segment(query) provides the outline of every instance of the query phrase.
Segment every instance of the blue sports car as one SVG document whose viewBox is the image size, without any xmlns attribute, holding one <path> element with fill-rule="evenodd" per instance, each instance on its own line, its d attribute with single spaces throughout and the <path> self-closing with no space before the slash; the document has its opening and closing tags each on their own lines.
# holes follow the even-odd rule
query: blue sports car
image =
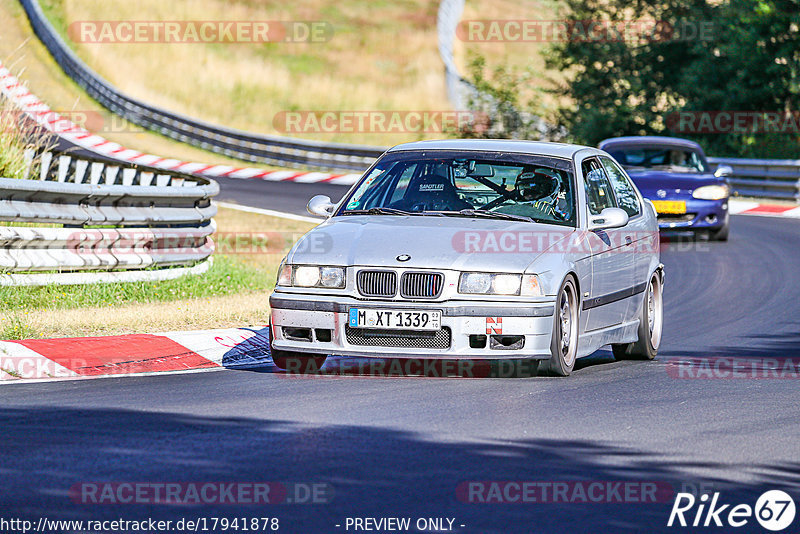
<svg viewBox="0 0 800 534">
<path fill-rule="evenodd" d="M 712 172 L 702 149 L 697 143 L 679 138 L 652 136 L 610 138 L 600 142 L 599 148 L 611 154 L 625 169 L 642 194 L 653 202 L 658 213 L 660 230 L 688 231 L 707 234 L 711 240 L 727 241 L 729 233 L 728 199 L 731 191 L 726 178 L 732 171 L 731 167 L 721 166 Z"/>
</svg>

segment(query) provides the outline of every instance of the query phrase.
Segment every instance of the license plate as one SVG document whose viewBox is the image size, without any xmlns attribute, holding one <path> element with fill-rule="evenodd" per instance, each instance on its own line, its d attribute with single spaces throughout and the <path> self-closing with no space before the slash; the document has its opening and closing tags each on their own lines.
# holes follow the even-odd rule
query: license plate
<svg viewBox="0 0 800 534">
<path fill-rule="evenodd" d="M 353 328 L 367 328 L 401 330 L 436 331 L 441 329 L 441 311 L 425 311 L 411 310 L 350 308 L 348 325 Z"/>
<path fill-rule="evenodd" d="M 676 201 L 654 200 L 653 203 L 658 213 L 667 214 L 686 214 L 686 201 Z"/>
</svg>

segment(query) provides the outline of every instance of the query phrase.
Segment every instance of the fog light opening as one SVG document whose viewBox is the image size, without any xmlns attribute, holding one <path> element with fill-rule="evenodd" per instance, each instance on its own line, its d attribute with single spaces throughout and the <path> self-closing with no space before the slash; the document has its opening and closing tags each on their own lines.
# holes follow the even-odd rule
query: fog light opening
<svg viewBox="0 0 800 534">
<path fill-rule="evenodd" d="M 330 342 L 332 338 L 332 331 L 329 329 L 315 329 L 314 331 L 315 337 L 318 342 Z"/>
<path fill-rule="evenodd" d="M 708 214 L 705 219 L 707 223 L 711 224 L 715 224 L 717 222 L 718 218 L 716 214 Z"/>
<path fill-rule="evenodd" d="M 487 336 L 481 334 L 479 335 L 469 335 L 469 344 L 470 348 L 475 349 L 485 349 L 487 341 Z"/>
<path fill-rule="evenodd" d="M 312 340 L 311 329 L 307 328 L 286 327 L 282 327 L 283 336 L 288 340 L 297 341 L 302 341 L 311 342 Z"/>
<path fill-rule="evenodd" d="M 493 350 L 518 350 L 523 348 L 525 339 L 524 335 L 491 335 L 489 339 L 489 348 Z"/>
</svg>

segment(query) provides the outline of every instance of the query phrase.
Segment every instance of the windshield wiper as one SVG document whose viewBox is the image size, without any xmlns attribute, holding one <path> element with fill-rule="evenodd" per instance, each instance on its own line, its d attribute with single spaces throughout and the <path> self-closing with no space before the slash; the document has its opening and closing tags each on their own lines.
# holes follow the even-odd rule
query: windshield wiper
<svg viewBox="0 0 800 534">
<path fill-rule="evenodd" d="M 523 216 L 504 213 L 473 209 L 461 209 L 463 210 L 448 212 L 440 212 L 446 215 L 470 217 L 482 217 L 486 218 L 510 220 L 529 222 L 537 220 L 532 217 Z"/>
<path fill-rule="evenodd" d="M 389 207 L 375 207 L 364 210 L 365 209 L 353 210 L 347 210 L 341 213 L 344 215 L 391 215 L 414 216 L 421 216 L 430 215 L 439 216 L 440 212 L 411 212 Z"/>
<path fill-rule="evenodd" d="M 366 214 L 371 215 L 412 215 L 413 213 L 397 209 L 385 207 L 374 207 L 369 209 L 347 210 L 342 213 L 345 215 L 362 215 Z"/>
</svg>

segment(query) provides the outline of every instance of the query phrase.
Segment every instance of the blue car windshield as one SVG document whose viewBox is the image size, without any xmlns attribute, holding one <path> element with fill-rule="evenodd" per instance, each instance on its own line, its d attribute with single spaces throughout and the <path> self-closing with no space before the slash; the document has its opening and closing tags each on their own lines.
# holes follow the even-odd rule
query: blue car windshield
<svg viewBox="0 0 800 534">
<path fill-rule="evenodd" d="M 608 152 L 626 169 L 644 168 L 679 173 L 708 173 L 707 165 L 702 157 L 697 151 L 687 148 L 671 146 L 657 147 L 626 146 L 613 148 Z"/>
<path fill-rule="evenodd" d="M 574 227 L 576 220 L 574 176 L 571 160 L 552 157 L 510 153 L 440 150 L 425 151 L 400 151 L 387 153 L 368 172 L 344 202 L 337 215 L 377 214 L 396 215 L 428 215 L 499 218 L 533 221 Z"/>
</svg>

